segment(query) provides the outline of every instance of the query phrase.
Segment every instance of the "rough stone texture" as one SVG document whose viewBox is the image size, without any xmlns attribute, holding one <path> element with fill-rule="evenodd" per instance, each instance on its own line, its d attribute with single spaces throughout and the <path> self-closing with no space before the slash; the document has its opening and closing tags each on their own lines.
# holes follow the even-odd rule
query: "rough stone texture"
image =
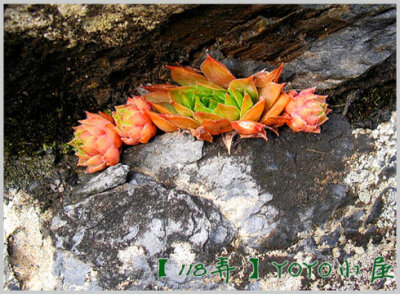
<svg viewBox="0 0 400 294">
<path fill-rule="evenodd" d="M 126 182 L 129 169 L 129 166 L 123 165 L 119 163 L 119 164 L 110 167 L 106 169 L 106 171 L 97 175 L 89 175 L 90 179 L 87 180 L 82 184 L 74 189 L 73 195 L 76 197 L 85 196 L 91 196 L 89 195 L 100 193 L 125 183 Z"/>
<path fill-rule="evenodd" d="M 284 130 L 279 138 L 272 138 L 268 144 L 260 140 L 251 140 L 239 145 L 232 151 L 232 156 L 228 156 L 220 141 L 215 145 L 206 145 L 202 154 L 202 142 L 190 148 L 189 158 L 185 159 L 185 148 L 197 142 L 190 135 L 181 135 L 174 142 L 174 148 L 167 148 L 177 136 L 176 134 L 166 134 L 155 138 L 154 143 L 131 148 L 124 153 L 122 160 L 131 166 L 134 171 L 139 171 L 154 177 L 158 181 L 212 201 L 216 204 L 224 215 L 238 227 L 240 236 L 250 247 L 267 249 L 287 246 L 295 239 L 298 231 L 324 219 L 337 207 L 348 201 L 352 197 L 346 192 L 347 188 L 341 184 L 341 172 L 344 167 L 343 158 L 351 153 L 354 147 L 349 125 L 338 116 L 333 115 L 321 135 L 291 134 L 288 130 Z M 192 156 L 201 155 L 194 163 Z M 174 154 L 180 154 L 178 160 Z"/>
<path fill-rule="evenodd" d="M 197 289 L 262 290 L 335 289 L 348 290 L 371 289 L 396 289 L 393 278 L 370 283 L 373 259 L 382 255 L 391 266 L 391 275 L 396 272 L 396 187 L 395 73 L 395 5 L 238 5 L 224 6 L 172 5 L 7 5 L 5 9 L 5 133 L 6 144 L 5 165 L 5 289 L 79 290 L 114 289 Z M 83 168 L 76 168 L 76 159 L 64 145 L 72 133 L 70 126 L 83 117 L 83 110 L 98 111 L 122 102 L 142 83 L 167 82 L 169 77 L 164 66 L 177 62 L 198 67 L 207 52 L 223 62 L 239 77 L 286 62 L 282 77 L 288 88 L 316 86 L 318 93 L 329 94 L 328 102 L 334 110 L 319 134 L 294 134 L 283 126 L 279 137 L 268 133 L 269 143 L 255 138 L 239 142 L 228 156 L 220 137 L 212 144 L 197 141 L 187 134 L 159 134 L 148 144 L 126 148 L 122 155 L 122 164 L 93 175 L 85 175 Z M 320 278 L 315 268 L 309 278 L 305 266 L 299 277 L 289 276 L 286 265 L 281 280 L 271 262 L 329 262 L 334 268 L 329 279 Z M 210 274 L 221 256 L 229 258 L 230 266 L 236 266 L 227 285 L 219 276 Z M 206 264 L 208 273 L 203 277 L 179 275 L 181 264 Z M 360 265 L 360 274 L 345 278 L 337 272 L 346 259 L 352 265 Z M 249 257 L 259 257 L 260 279 L 248 280 L 252 270 Z M 166 267 L 167 277 L 157 278 L 157 258 L 169 258 Z M 21 156 L 27 149 L 32 152 L 31 156 Z"/>
<path fill-rule="evenodd" d="M 214 253 L 219 251 L 219 248 L 230 243 L 234 235 L 231 225 L 209 201 L 203 200 L 174 189 L 170 190 L 163 187 L 147 176 L 136 173 L 127 184 L 100 194 L 93 195 L 76 204 L 66 206 L 53 220 L 50 228 L 54 235 L 55 248 L 70 251 L 73 255 L 86 263 L 93 264 L 97 271 L 97 281 L 104 289 L 126 289 L 133 288 L 142 289 L 159 288 L 167 285 L 171 288 L 178 288 L 182 283 L 184 288 L 189 286 L 188 280 L 177 276 L 176 280 L 170 280 L 166 283 L 157 279 L 158 270 L 157 258 L 170 258 L 169 263 L 188 262 L 210 262 Z"/>
<path fill-rule="evenodd" d="M 7 232 L 9 263 L 6 288 L 15 288 L 15 278 L 26 289 L 246 289 L 256 290 L 285 289 L 394 289 L 396 285 L 393 279 L 380 280 L 370 283 L 373 259 L 381 255 L 392 266 L 391 273 L 396 272 L 395 175 L 395 113 L 390 121 L 382 124 L 375 130 L 352 129 L 340 115 L 332 115 L 319 134 L 293 134 L 284 128 L 279 137 L 270 134 L 268 144 L 259 139 L 244 140 L 236 145 L 229 156 L 219 138 L 213 145 L 197 141 L 187 134 L 166 134 L 158 136 L 150 143 L 129 148 L 122 156 L 122 163 L 131 167 L 126 182 L 101 193 L 82 195 L 71 202 L 66 199 L 65 204 L 52 218 L 51 223 L 30 220 L 39 216 L 36 204 L 24 204 L 23 211 L 16 210 L 19 206 L 10 200 L 6 205 Z M 285 262 L 328 262 L 334 268 L 329 279 L 321 278 L 314 267 L 309 278 L 305 266 L 300 276 L 294 278 L 288 274 L 286 265 L 282 278 L 277 278 L 277 271 L 271 262 Z M 228 257 L 231 266 L 236 266 L 228 285 L 219 276 L 210 274 L 216 267 L 217 257 Z M 204 278 L 178 274 L 182 264 L 196 264 L 205 263 L 208 273 Z M 345 261 L 360 266 L 360 273 L 346 278 L 339 274 L 339 268 Z M 248 276 L 252 273 L 249 257 L 258 257 L 260 264 L 260 279 L 249 281 Z M 169 258 L 166 268 L 167 276 L 158 280 L 158 258 Z M 77 183 L 81 189 L 94 185 L 83 173 Z M 15 220 L 17 213 L 23 213 L 30 221 Z M 28 239 L 24 236 L 29 229 L 36 237 Z M 98 177 L 110 173 L 106 170 L 91 178 Z M 16 200 L 22 192 L 11 192 Z M 29 267 L 25 262 L 28 252 L 30 259 Z M 24 211 L 37 209 L 35 214 Z M 75 197 L 73 192 L 66 197 Z M 38 284 L 34 281 L 47 281 Z"/>
<path fill-rule="evenodd" d="M 4 287 L 13 290 L 21 289 L 32 290 L 40 290 L 53 289 L 57 283 L 57 278 L 52 275 L 53 256 L 54 250 L 51 239 L 49 235 L 44 235 L 41 228 L 47 226 L 52 216 L 50 212 L 41 215 L 37 201 L 32 200 L 31 196 L 23 191 L 18 191 L 12 188 L 7 195 L 12 199 L 5 202 L 4 209 L 4 239 L 7 243 L 6 248 L 7 251 L 4 256 L 5 260 L 5 283 Z"/>
</svg>

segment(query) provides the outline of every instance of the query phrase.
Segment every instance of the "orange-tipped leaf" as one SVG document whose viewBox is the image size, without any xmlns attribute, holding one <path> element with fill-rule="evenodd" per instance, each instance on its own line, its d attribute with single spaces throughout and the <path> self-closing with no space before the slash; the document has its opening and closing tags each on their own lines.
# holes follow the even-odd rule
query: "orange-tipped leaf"
<svg viewBox="0 0 400 294">
<path fill-rule="evenodd" d="M 196 85 L 196 82 L 207 81 L 207 78 L 200 74 L 194 69 L 189 67 L 179 66 L 166 66 L 170 69 L 171 73 L 172 79 L 179 84 L 185 86 L 192 86 Z"/>
<path fill-rule="evenodd" d="M 154 112 L 150 111 L 145 111 L 145 112 L 149 117 L 152 122 L 161 130 L 165 132 L 174 132 L 178 130 L 178 128 L 174 125 L 162 117 L 158 114 Z"/>
<path fill-rule="evenodd" d="M 241 117 L 241 120 L 253 121 L 258 122 L 264 110 L 265 106 L 265 100 L 261 98 L 256 104 Z"/>
<path fill-rule="evenodd" d="M 209 55 L 208 54 L 205 60 L 200 67 L 202 72 L 203 72 L 208 79 L 217 84 L 227 89 L 230 83 L 230 82 L 234 80 L 235 78 L 233 75 L 226 66 L 221 63 L 213 58 Z"/>
<path fill-rule="evenodd" d="M 232 130 L 232 126 L 231 122 L 227 119 L 216 120 L 212 120 L 204 119 L 201 124 L 207 132 L 208 132 L 212 135 L 217 135 L 228 132 Z"/>
</svg>

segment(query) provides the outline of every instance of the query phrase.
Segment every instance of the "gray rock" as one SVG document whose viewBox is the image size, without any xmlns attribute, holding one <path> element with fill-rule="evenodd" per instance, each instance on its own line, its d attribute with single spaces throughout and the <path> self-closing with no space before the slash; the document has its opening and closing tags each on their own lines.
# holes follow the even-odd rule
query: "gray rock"
<svg viewBox="0 0 400 294">
<path fill-rule="evenodd" d="M 85 181 L 84 183 L 76 187 L 73 194 L 74 198 L 72 201 L 76 201 L 76 198 L 82 196 L 88 196 L 108 190 L 122 184 L 126 182 L 129 169 L 129 166 L 123 165 L 119 163 L 119 164 L 110 167 L 100 172 L 93 175 L 89 175 L 90 178 Z"/>
<path fill-rule="evenodd" d="M 387 10 L 387 7 L 378 7 L 377 5 L 375 10 L 367 7 L 350 6 L 350 11 L 342 16 L 355 22 L 349 26 L 321 40 L 316 41 L 312 43 L 309 49 L 304 55 L 289 63 L 286 68 L 296 74 L 288 86 L 295 88 L 303 88 L 316 87 L 321 90 L 336 88 L 345 82 L 360 76 L 365 73 L 377 64 L 379 64 L 386 60 L 394 52 L 396 44 L 394 37 L 396 33 L 396 8 Z M 358 16 L 366 13 L 370 14 L 358 20 L 354 20 L 354 16 Z"/>
<path fill-rule="evenodd" d="M 102 290 L 97 284 L 96 278 L 96 274 L 93 270 L 90 265 L 86 264 L 74 257 L 71 253 L 65 252 L 59 250 L 55 252 L 53 268 L 54 275 L 62 279 L 62 283 L 58 290 Z"/>
<path fill-rule="evenodd" d="M 283 127 L 279 137 L 270 134 L 268 143 L 260 139 L 249 139 L 238 143 L 229 157 L 220 138 L 212 144 L 196 141 L 189 135 L 166 134 L 158 136 L 149 144 L 133 146 L 123 153 L 122 160 L 129 170 L 127 181 L 103 192 L 90 195 L 83 193 L 74 203 L 64 204 L 52 219 L 50 227 L 41 227 L 37 220 L 29 227 L 24 222 L 7 228 L 8 245 L 15 253 L 11 255 L 11 274 L 22 273 L 29 278 L 29 287 L 39 287 L 33 284 L 37 276 L 44 277 L 58 290 L 116 289 L 133 290 L 154 289 L 220 290 L 229 289 L 307 289 L 321 286 L 321 280 L 303 274 L 295 279 L 286 276 L 277 284 L 271 262 L 328 262 L 333 265 L 340 264 L 347 258 L 364 265 L 372 265 L 374 256 L 384 254 L 392 265 L 395 252 L 395 188 L 394 173 L 379 177 L 383 168 L 394 166 L 395 144 L 394 117 L 374 131 L 352 130 L 344 118 L 332 114 L 319 135 L 292 133 Z M 226 256 L 231 266 L 235 267 L 228 284 L 211 272 L 216 269 L 218 256 Z M 334 276 L 323 286 L 344 289 L 371 288 L 369 280 L 362 277 L 364 287 L 354 284 L 341 285 L 341 276 Z M 6 207 L 8 224 L 23 217 L 18 215 L 18 194 L 15 190 Z M 249 257 L 259 257 L 263 275 L 251 284 L 244 282 L 251 270 Z M 200 263 L 205 265 L 208 275 L 200 277 L 178 273 L 183 266 L 195 265 Z M 45 239 L 42 234 L 48 230 L 54 247 L 47 241 L 46 253 L 34 255 Z M 158 278 L 158 258 L 167 258 L 166 277 Z M 41 271 L 29 273 L 24 255 L 31 257 L 30 262 L 40 265 Z M 35 234 L 35 243 L 26 237 L 29 230 Z M 391 289 L 395 285 L 390 281 L 382 287 Z M 38 219 L 38 212 L 34 212 L 34 219 Z M 30 211 L 29 206 L 23 206 L 25 211 Z M 85 183 L 79 185 L 84 190 Z M 52 273 L 47 276 L 49 267 Z"/>
<path fill-rule="evenodd" d="M 293 134 L 284 129 L 280 138 L 272 137 L 267 144 L 260 140 L 247 140 L 235 148 L 230 157 L 223 148 L 220 141 L 215 145 L 193 145 L 188 153 L 183 147 L 195 144 L 190 135 L 181 135 L 177 140 L 175 134 L 165 134 L 159 137 L 151 144 L 135 147 L 126 151 L 123 156 L 123 161 L 131 167 L 132 171 L 144 172 L 163 184 L 173 186 L 186 192 L 212 201 L 228 219 L 234 223 L 243 242 L 252 248 L 284 248 L 294 241 L 298 232 L 306 227 L 323 221 L 328 218 L 334 209 L 344 203 L 348 195 L 346 186 L 327 183 L 316 186 L 316 181 L 323 181 L 327 170 L 331 172 L 340 171 L 344 168 L 342 161 L 345 156 L 351 154 L 354 148 L 349 126 L 342 118 L 333 115 L 325 126 L 321 135 Z M 339 183 L 342 176 L 338 174 L 334 180 Z M 175 172 L 159 172 L 163 170 L 175 170 Z M 176 150 L 167 147 L 174 144 Z"/>
<path fill-rule="evenodd" d="M 213 254 L 217 253 L 224 246 L 230 243 L 235 233 L 232 224 L 221 215 L 216 207 L 209 201 L 173 189 L 169 190 L 163 187 L 147 176 L 136 173 L 128 183 L 102 193 L 93 195 L 78 203 L 65 206 L 54 219 L 50 228 L 54 237 L 56 248 L 72 252 L 74 257 L 91 264 L 97 273 L 99 285 L 105 289 L 127 289 L 131 287 L 144 288 L 157 286 L 161 287 L 167 285 L 172 288 L 191 284 L 185 279 L 157 280 L 157 258 L 169 258 L 168 265 L 195 262 L 211 262 Z M 58 266 L 59 273 L 64 275 L 64 280 L 68 278 L 71 285 L 81 285 L 80 275 L 76 276 L 76 272 L 68 272 L 62 266 Z M 89 268 L 83 264 L 78 266 L 81 272 L 89 272 Z M 64 265 L 68 262 L 62 255 L 58 263 Z M 175 272 L 170 275 L 177 275 L 179 268 L 174 268 Z"/>
</svg>

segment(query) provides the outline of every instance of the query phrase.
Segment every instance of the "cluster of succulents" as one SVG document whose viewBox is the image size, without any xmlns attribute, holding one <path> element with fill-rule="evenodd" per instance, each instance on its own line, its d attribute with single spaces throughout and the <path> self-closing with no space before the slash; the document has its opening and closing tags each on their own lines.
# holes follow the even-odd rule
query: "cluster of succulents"
<svg viewBox="0 0 400 294">
<path fill-rule="evenodd" d="M 165 132 L 187 131 L 200 140 L 212 142 L 214 136 L 221 134 L 229 152 L 234 137 L 238 135 L 242 138 L 263 138 L 267 141 L 266 128 L 276 133 L 278 128 L 285 124 L 295 132 L 303 132 L 320 133 L 320 127 L 327 119 L 329 111 L 325 96 L 314 94 L 315 88 L 306 89 L 298 93 L 294 91 L 282 91 L 285 85 L 278 83 L 284 64 L 271 72 L 262 71 L 246 78 L 235 78 L 226 66 L 208 55 L 200 67 L 201 71 L 185 66 L 168 66 L 173 80 L 180 85 L 160 84 L 141 87 L 148 91 L 147 95 L 128 98 L 127 104 L 115 107 L 116 111 L 112 113 L 112 117 L 103 113 L 95 114 L 87 113 L 87 120 L 80 121 L 81 125 L 75 128 L 75 138 L 69 143 L 77 150 L 76 154 L 79 158 L 78 165 L 87 166 L 86 173 L 92 173 L 119 162 L 122 142 L 128 145 L 148 142 L 156 133 L 156 127 Z"/>
</svg>

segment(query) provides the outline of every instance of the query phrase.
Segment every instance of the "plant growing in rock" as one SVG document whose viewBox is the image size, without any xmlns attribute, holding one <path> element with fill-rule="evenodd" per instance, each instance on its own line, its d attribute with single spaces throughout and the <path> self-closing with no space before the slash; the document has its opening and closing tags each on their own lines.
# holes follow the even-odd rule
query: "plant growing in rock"
<svg viewBox="0 0 400 294">
<path fill-rule="evenodd" d="M 123 142 L 128 145 L 135 145 L 139 143 L 147 143 L 156 133 L 156 128 L 144 112 L 151 110 L 151 106 L 140 96 L 135 96 L 128 99 L 126 105 L 115 106 L 116 111 L 112 113 L 112 117 L 113 117 L 116 124 L 116 130 L 121 137 Z"/>
<path fill-rule="evenodd" d="M 87 173 L 100 170 L 119 161 L 119 152 L 114 152 L 121 146 L 121 139 L 125 144 L 132 145 L 140 143 L 147 143 L 156 133 L 156 127 L 165 132 L 187 131 L 200 140 L 212 142 L 215 135 L 222 134 L 224 142 L 230 152 L 233 139 L 237 134 L 242 138 L 255 138 L 259 137 L 267 140 L 265 129 L 269 129 L 277 134 L 278 127 L 287 124 L 295 133 L 300 131 L 316 133 L 320 133 L 320 125 L 326 121 L 329 110 L 325 101 L 326 97 L 314 94 L 315 88 L 306 89 L 298 93 L 294 91 L 282 91 L 286 83 L 277 83 L 283 68 L 283 64 L 271 72 L 262 71 L 246 78 L 235 78 L 226 66 L 208 55 L 199 70 L 184 66 L 168 66 L 171 72 L 172 79 L 180 85 L 160 84 L 141 87 L 149 92 L 143 96 L 136 96 L 129 98 L 126 105 L 116 106 L 116 111 L 112 113 L 114 119 L 104 114 L 97 115 L 88 113 L 88 120 L 82 121 L 82 125 L 76 128 L 75 139 L 69 143 L 78 150 L 77 154 L 80 158 L 78 165 L 88 166 Z M 104 146 L 100 144 L 102 148 L 93 147 L 89 144 L 97 144 L 98 136 L 105 136 L 104 123 L 104 118 L 108 120 L 107 133 L 114 145 L 113 157 L 110 159 Z M 102 118 L 103 120 L 94 119 L 94 116 Z M 96 127 L 96 132 L 91 131 Z M 100 133 L 98 129 L 104 131 Z"/>
<path fill-rule="evenodd" d="M 153 111 L 146 111 L 150 118 L 157 127 L 166 132 L 173 132 L 179 129 L 187 129 L 198 139 L 212 142 L 213 136 L 232 132 L 237 133 L 242 137 L 261 137 L 267 140 L 265 128 L 273 130 L 287 121 L 289 117 L 279 116 L 291 98 L 285 93 L 281 93 L 285 84 L 277 84 L 283 65 L 271 72 L 260 72 L 247 78 L 237 79 L 232 74 L 225 66 L 208 55 L 201 67 L 201 72 L 190 67 L 178 66 L 169 66 L 173 80 L 182 86 L 169 85 L 171 84 L 161 85 L 144 86 L 143 88 L 150 92 L 143 97 L 152 104 Z"/>
<path fill-rule="evenodd" d="M 76 149 L 75 155 L 79 156 L 78 166 L 87 166 L 86 173 L 92 173 L 103 169 L 109 166 L 115 165 L 119 162 L 122 142 L 120 137 L 115 129 L 113 118 L 107 114 L 100 112 L 97 114 L 86 112 L 87 119 L 79 121 L 82 124 L 74 128 L 74 139 L 68 143 Z"/>
<path fill-rule="evenodd" d="M 291 118 L 287 120 L 287 124 L 294 132 L 298 132 L 303 131 L 303 132 L 320 133 L 320 125 L 321 125 L 328 120 L 327 114 L 331 111 L 326 107 L 328 106 L 325 101 L 328 96 L 323 96 L 314 94 L 315 88 L 310 88 L 304 90 L 299 93 L 292 91 L 288 94 L 292 97 L 291 98 L 290 102 L 286 105 L 285 110 L 285 115 L 287 115 Z"/>
</svg>

